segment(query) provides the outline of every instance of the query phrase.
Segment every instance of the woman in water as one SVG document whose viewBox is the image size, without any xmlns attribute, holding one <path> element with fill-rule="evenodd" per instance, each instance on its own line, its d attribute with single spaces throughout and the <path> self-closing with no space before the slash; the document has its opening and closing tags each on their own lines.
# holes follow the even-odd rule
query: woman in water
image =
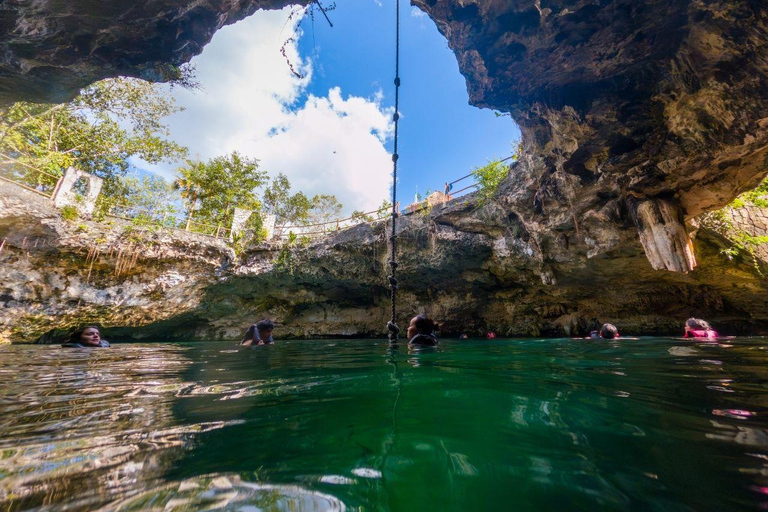
<svg viewBox="0 0 768 512">
<path fill-rule="evenodd" d="M 685 323 L 685 331 L 684 338 L 706 338 L 711 339 L 718 338 L 719 334 L 714 330 L 711 327 L 709 323 L 701 319 L 693 318 L 689 318 Z"/>
<path fill-rule="evenodd" d="M 432 320 L 423 315 L 417 315 L 411 319 L 410 323 L 407 330 L 407 335 L 410 345 L 431 346 L 437 345 L 438 341 L 433 332 L 438 329 L 438 325 Z"/>
<path fill-rule="evenodd" d="M 62 347 L 80 348 L 95 347 L 110 347 L 110 344 L 105 340 L 101 339 L 98 327 L 94 326 L 87 326 L 71 333 L 67 339 L 62 345 Z"/>
</svg>

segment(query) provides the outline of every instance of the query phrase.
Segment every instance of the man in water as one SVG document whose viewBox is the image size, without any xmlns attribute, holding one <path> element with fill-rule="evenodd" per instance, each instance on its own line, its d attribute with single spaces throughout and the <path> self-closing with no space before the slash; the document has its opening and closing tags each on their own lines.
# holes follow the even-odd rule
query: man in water
<svg viewBox="0 0 768 512">
<path fill-rule="evenodd" d="M 599 331 L 591 331 L 589 339 L 615 339 L 619 338 L 619 333 L 617 328 L 612 324 L 607 323 L 603 324 Z"/>
<path fill-rule="evenodd" d="M 273 344 L 274 342 L 272 335 L 274 329 L 274 325 L 272 321 L 265 319 L 249 327 L 245 334 L 241 344 L 243 346 L 251 346 Z"/>
</svg>

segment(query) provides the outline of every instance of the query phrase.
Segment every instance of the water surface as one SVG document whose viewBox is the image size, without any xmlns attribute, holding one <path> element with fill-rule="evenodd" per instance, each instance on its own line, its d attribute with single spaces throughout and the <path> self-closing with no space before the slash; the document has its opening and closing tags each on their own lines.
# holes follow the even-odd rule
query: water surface
<svg viewBox="0 0 768 512">
<path fill-rule="evenodd" d="M 737 339 L 724 344 L 701 344 L 677 340 L 650 339 L 613 341 L 534 340 L 444 341 L 438 349 L 411 350 L 372 340 L 279 341 L 273 346 L 239 349 L 231 343 L 117 345 L 99 350 L 33 346 L 0 346 L 0 510 L 156 510 L 161 511 L 250 510 L 743 510 L 768 508 L 768 375 L 765 339 Z"/>
</svg>

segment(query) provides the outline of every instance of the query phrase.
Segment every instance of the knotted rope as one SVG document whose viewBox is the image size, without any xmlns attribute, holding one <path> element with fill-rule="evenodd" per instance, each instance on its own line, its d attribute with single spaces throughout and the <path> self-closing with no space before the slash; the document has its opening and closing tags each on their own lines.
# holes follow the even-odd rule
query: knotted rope
<svg viewBox="0 0 768 512">
<path fill-rule="evenodd" d="M 393 115 L 394 129 L 394 149 L 392 157 L 393 165 L 392 208 L 392 229 L 390 239 L 390 254 L 389 263 L 391 270 L 388 279 L 390 288 L 391 302 L 391 319 L 387 324 L 389 343 L 396 343 L 398 339 L 398 334 L 400 330 L 396 323 L 396 291 L 398 287 L 398 282 L 396 278 L 396 271 L 398 264 L 396 260 L 396 241 L 397 197 L 396 193 L 397 179 L 397 165 L 399 157 L 398 150 L 399 93 L 399 89 L 401 82 L 399 75 L 400 26 L 400 17 L 399 0 L 396 0 L 396 44 L 395 77 L 394 81 L 395 89 L 395 111 Z"/>
</svg>

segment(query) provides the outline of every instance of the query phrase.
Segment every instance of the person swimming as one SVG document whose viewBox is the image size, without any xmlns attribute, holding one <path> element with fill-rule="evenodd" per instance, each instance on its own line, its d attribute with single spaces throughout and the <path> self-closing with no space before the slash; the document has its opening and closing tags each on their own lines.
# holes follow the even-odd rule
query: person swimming
<svg viewBox="0 0 768 512">
<path fill-rule="evenodd" d="M 600 331 L 591 331 L 589 338 L 592 339 L 616 339 L 620 337 L 617 327 L 612 324 L 606 323 L 601 326 Z"/>
<path fill-rule="evenodd" d="M 438 341 L 434 333 L 434 332 L 439 326 L 432 320 L 423 315 L 417 315 L 411 319 L 410 323 L 407 330 L 407 337 L 408 335 L 410 345 L 433 346 L 437 345 Z"/>
<path fill-rule="evenodd" d="M 264 319 L 255 324 L 250 326 L 246 332 L 243 339 L 239 344 L 243 346 L 250 346 L 274 344 L 272 333 L 274 329 L 274 324 L 271 320 Z"/>
<path fill-rule="evenodd" d="M 684 338 L 707 338 L 712 339 L 720 336 L 715 330 L 711 328 L 710 324 L 704 320 L 691 317 L 686 321 L 684 327 L 685 331 Z"/>
<path fill-rule="evenodd" d="M 99 347 L 106 348 L 111 346 L 106 340 L 101 339 L 100 332 L 97 326 L 86 326 L 71 333 L 66 340 L 62 343 L 62 347 L 71 348 L 86 348 Z"/>
</svg>

